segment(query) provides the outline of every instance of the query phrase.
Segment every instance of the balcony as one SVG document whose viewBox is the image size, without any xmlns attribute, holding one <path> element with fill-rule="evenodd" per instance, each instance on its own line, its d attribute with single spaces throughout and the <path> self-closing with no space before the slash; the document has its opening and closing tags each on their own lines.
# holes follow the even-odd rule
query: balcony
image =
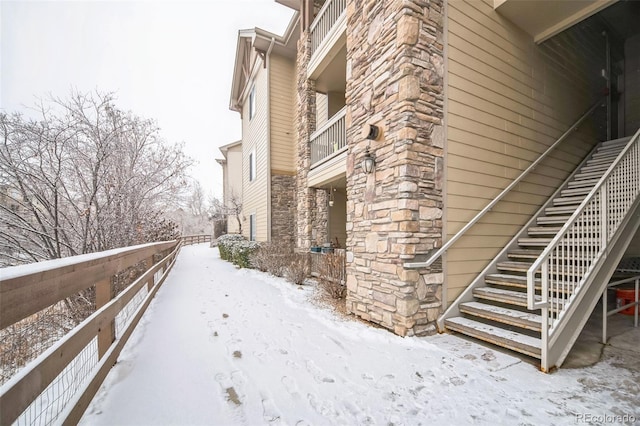
<svg viewBox="0 0 640 426">
<path fill-rule="evenodd" d="M 342 57 L 346 57 L 346 0 L 327 0 L 319 12 L 310 27 L 310 35 L 311 43 L 310 52 L 311 56 L 307 73 L 309 78 L 317 80 L 319 75 L 327 70 L 331 71 L 334 68 L 340 69 L 342 62 L 345 62 Z M 334 64 L 338 58 L 338 65 Z"/>
<path fill-rule="evenodd" d="M 346 129 L 345 124 L 346 106 L 340 110 L 319 129 L 310 136 L 311 154 L 311 169 L 340 152 L 346 147 Z"/>
</svg>

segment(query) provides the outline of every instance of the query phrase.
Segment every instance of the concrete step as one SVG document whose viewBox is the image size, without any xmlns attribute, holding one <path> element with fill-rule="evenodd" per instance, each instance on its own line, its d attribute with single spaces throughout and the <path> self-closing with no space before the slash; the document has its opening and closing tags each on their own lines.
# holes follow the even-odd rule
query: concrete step
<svg viewBox="0 0 640 426">
<path fill-rule="evenodd" d="M 504 329 L 466 318 L 460 317 L 456 317 L 445 320 L 445 325 L 447 329 L 467 335 L 505 348 L 537 358 L 541 358 L 541 340 L 521 333 Z"/>
<path fill-rule="evenodd" d="M 525 311 L 516 310 L 478 302 L 470 302 L 460 304 L 460 311 L 466 314 L 487 319 L 494 321 L 511 325 L 538 332 L 542 331 L 541 328 L 542 317 L 537 314 Z"/>
</svg>

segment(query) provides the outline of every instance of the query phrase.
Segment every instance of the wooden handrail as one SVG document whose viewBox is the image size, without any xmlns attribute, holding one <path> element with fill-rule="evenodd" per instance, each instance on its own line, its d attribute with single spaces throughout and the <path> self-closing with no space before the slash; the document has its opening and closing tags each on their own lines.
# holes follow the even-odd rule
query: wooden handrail
<svg viewBox="0 0 640 426">
<path fill-rule="evenodd" d="M 72 400 L 59 412 L 54 414 L 55 422 L 73 424 L 77 422 L 95 394 L 154 295 L 167 276 L 182 245 L 211 241 L 211 235 L 190 235 L 174 241 L 153 243 L 19 266 L 0 269 L 0 328 L 5 328 L 93 285 L 110 285 L 113 276 L 147 259 L 145 272 L 116 297 L 110 296 L 102 302 L 97 302 L 97 310 L 79 325 L 12 377 L 0 387 L 0 424 L 12 424 L 47 388 L 88 345 L 97 338 L 99 363 L 91 371 L 85 385 L 74 392 Z M 148 292 L 117 337 L 111 330 L 117 317 L 140 292 L 146 285 Z M 153 258 L 160 253 L 164 257 L 156 263 Z M 101 349 L 101 337 L 106 337 L 104 344 Z"/>
</svg>

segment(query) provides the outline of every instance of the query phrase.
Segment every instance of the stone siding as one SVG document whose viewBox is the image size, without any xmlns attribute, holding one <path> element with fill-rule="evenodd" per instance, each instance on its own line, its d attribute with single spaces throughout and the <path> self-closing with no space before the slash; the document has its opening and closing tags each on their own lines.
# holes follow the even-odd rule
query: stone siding
<svg viewBox="0 0 640 426">
<path fill-rule="evenodd" d="M 404 269 L 402 264 L 442 244 L 443 103 L 444 58 L 443 53 L 443 0 L 422 1 L 418 0 L 350 0 L 347 6 L 347 139 L 349 147 L 347 161 L 347 310 L 362 318 L 377 323 L 401 335 L 423 335 L 436 332 L 435 321 L 441 312 L 443 274 L 440 270 L 420 271 Z M 360 163 L 367 146 L 376 158 L 376 171 L 368 176 L 363 172 Z M 366 140 L 363 131 L 371 123 L 382 128 L 382 135 L 375 141 Z"/>
<path fill-rule="evenodd" d="M 307 68 L 310 57 L 310 40 L 308 30 L 301 34 L 298 44 L 298 52 L 296 62 L 297 89 L 296 98 L 297 103 L 296 120 L 297 164 L 296 186 L 297 212 L 295 232 L 297 249 L 306 250 L 314 244 L 313 237 L 313 216 L 316 209 L 316 197 L 315 190 L 307 187 L 307 178 L 310 166 L 310 153 L 309 136 L 316 130 L 316 121 L 315 82 L 307 78 Z"/>
<path fill-rule="evenodd" d="M 272 241 L 277 241 L 292 247 L 296 238 L 294 234 L 296 210 L 297 205 L 295 200 L 296 194 L 296 180 L 295 176 L 287 175 L 274 175 L 271 176 L 271 237 Z"/>
</svg>

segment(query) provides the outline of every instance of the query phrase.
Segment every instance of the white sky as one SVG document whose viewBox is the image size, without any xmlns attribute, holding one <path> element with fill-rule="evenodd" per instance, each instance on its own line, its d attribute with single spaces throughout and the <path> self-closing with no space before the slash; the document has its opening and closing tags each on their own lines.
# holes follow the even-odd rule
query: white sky
<svg viewBox="0 0 640 426">
<path fill-rule="evenodd" d="M 222 169 L 214 160 L 222 156 L 217 147 L 241 139 L 240 115 L 228 109 L 238 29 L 258 27 L 282 35 L 294 11 L 270 0 L 148 1 L 0 1 L 0 81 L 0 108 L 6 111 L 23 111 L 35 104 L 36 99 L 50 94 L 66 98 L 72 89 L 80 91 L 116 92 L 118 106 L 143 117 L 157 120 L 164 138 L 171 142 L 185 142 L 185 152 L 199 162 L 191 174 L 201 182 L 206 191 L 222 196 Z"/>
</svg>

